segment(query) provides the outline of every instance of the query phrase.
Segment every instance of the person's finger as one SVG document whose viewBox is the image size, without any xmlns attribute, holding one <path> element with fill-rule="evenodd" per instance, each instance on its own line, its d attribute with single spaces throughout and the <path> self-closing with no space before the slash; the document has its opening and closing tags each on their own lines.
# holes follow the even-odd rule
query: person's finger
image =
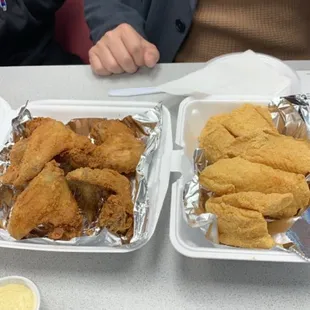
<svg viewBox="0 0 310 310">
<path fill-rule="evenodd" d="M 132 73 L 136 72 L 138 68 L 126 47 L 125 46 L 121 38 L 122 37 L 120 37 L 116 39 L 111 38 L 107 38 L 106 44 L 114 58 L 120 66 L 125 72 Z"/>
<path fill-rule="evenodd" d="M 160 56 L 159 52 L 156 47 L 156 46 L 144 40 L 143 42 L 144 60 L 145 66 L 152 68 L 156 65 L 159 60 Z"/>
<path fill-rule="evenodd" d="M 110 72 L 104 68 L 100 60 L 95 53 L 91 52 L 89 54 L 89 61 L 92 69 L 95 74 L 105 76 L 111 75 L 111 72 Z"/>
<path fill-rule="evenodd" d="M 124 71 L 119 64 L 107 46 L 105 42 L 105 40 L 100 40 L 96 45 L 98 48 L 94 50 L 94 51 L 99 58 L 104 68 L 110 72 L 115 74 L 119 74 L 124 72 Z"/>
<path fill-rule="evenodd" d="M 129 29 L 125 28 L 121 35 L 122 42 L 123 42 L 127 50 L 133 59 L 136 66 L 140 67 L 145 65 L 144 62 L 142 40 L 144 40 L 140 35 L 133 30 L 129 28 Z"/>
</svg>

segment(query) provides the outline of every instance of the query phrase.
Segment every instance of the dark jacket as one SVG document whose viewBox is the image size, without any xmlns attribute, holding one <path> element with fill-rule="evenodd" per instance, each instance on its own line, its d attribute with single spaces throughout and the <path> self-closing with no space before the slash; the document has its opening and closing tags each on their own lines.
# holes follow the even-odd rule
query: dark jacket
<svg viewBox="0 0 310 310">
<path fill-rule="evenodd" d="M 172 62 L 175 56 L 187 34 L 192 21 L 193 14 L 195 10 L 197 0 L 84 0 L 85 6 L 85 15 L 90 28 L 93 41 L 96 42 L 108 31 L 123 23 L 127 23 L 134 27 L 139 33 L 151 42 L 156 45 L 159 50 L 161 55 L 160 62 Z"/>
<path fill-rule="evenodd" d="M 0 6 L 0 65 L 31 65 L 42 64 L 46 56 L 47 50 L 53 40 L 54 22 L 54 17 L 55 13 L 61 6 L 65 0 L 6 0 L 7 4 L 7 11 L 3 11 Z"/>
</svg>

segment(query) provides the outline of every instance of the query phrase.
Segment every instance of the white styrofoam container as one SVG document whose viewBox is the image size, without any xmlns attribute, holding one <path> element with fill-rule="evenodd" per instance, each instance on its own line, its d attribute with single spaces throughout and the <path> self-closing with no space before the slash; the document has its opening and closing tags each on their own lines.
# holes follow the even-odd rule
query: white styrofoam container
<svg viewBox="0 0 310 310">
<path fill-rule="evenodd" d="M 139 249 L 147 243 L 154 233 L 167 191 L 169 185 L 170 171 L 170 161 L 173 147 L 172 138 L 171 119 L 170 114 L 167 108 L 163 107 L 163 131 L 160 143 L 158 148 L 154 155 L 149 173 L 149 194 L 150 204 L 149 219 L 147 223 L 149 234 L 148 239 L 134 247 L 130 249 L 104 246 L 83 246 L 61 245 L 52 245 L 36 244 L 16 241 L 12 242 L 0 240 L 0 247 L 47 251 L 68 252 L 118 253 L 124 253 Z M 125 116 L 144 112 L 155 106 L 158 103 L 146 102 L 89 101 L 67 100 L 42 100 L 38 101 L 29 102 L 28 108 L 33 116 L 51 117 L 61 121 L 66 122 L 74 118 L 83 118 L 87 117 L 94 118 L 102 117 L 109 118 L 123 118 Z M 19 110 L 13 111 L 7 103 L 0 97 L 0 143 L 4 144 L 10 132 L 10 125 L 12 118 L 17 116 Z"/>
<path fill-rule="evenodd" d="M 269 104 L 268 100 L 246 100 L 235 98 L 234 101 L 218 97 L 219 98 L 197 100 L 190 98 L 185 99 L 180 105 L 177 123 L 176 138 L 176 144 L 182 149 L 177 152 L 174 152 L 172 158 L 172 170 L 181 172 L 182 176 L 172 186 L 170 225 L 170 238 L 173 245 L 178 252 L 188 257 L 214 259 L 248 260 L 255 261 L 292 262 L 306 262 L 296 254 L 282 251 L 253 249 L 229 248 L 216 248 L 206 239 L 199 228 L 192 228 L 187 224 L 183 208 L 183 201 L 182 196 L 185 183 L 189 181 L 193 175 L 192 158 L 194 149 L 197 147 L 197 141 L 200 133 L 205 124 L 210 117 L 220 113 L 229 112 L 244 103 L 249 102 L 264 105 Z"/>
</svg>

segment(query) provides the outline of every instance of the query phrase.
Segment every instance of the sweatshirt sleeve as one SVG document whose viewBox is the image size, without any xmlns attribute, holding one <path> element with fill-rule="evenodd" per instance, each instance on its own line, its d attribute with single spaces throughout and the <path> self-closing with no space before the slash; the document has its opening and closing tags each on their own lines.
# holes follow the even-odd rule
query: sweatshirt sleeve
<svg viewBox="0 0 310 310">
<path fill-rule="evenodd" d="M 91 32 L 91 37 L 94 42 L 95 43 L 100 40 L 103 35 L 108 31 L 113 29 L 122 23 L 126 23 L 130 25 L 141 35 L 145 38 L 144 27 L 145 21 L 138 11 L 139 8 L 134 5 L 125 4 L 125 1 L 121 0 L 84 0 L 85 17 Z M 136 1 L 134 2 L 138 3 L 141 1 Z"/>
<path fill-rule="evenodd" d="M 22 0 L 30 13 L 35 19 L 44 21 L 47 17 L 54 15 L 57 10 L 64 4 L 65 0 L 43 0 L 45 1 L 39 0 Z"/>
</svg>

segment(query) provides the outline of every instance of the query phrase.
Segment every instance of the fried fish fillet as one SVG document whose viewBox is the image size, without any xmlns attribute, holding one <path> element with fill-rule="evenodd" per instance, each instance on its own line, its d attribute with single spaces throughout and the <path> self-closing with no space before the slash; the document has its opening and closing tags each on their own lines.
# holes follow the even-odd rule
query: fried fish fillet
<svg viewBox="0 0 310 310">
<path fill-rule="evenodd" d="M 220 204 L 222 203 L 230 205 L 234 207 L 244 209 L 257 211 L 263 214 L 263 216 L 277 219 L 286 218 L 292 216 L 296 211 L 293 205 L 294 196 L 290 193 L 282 194 L 274 193 L 270 194 L 266 194 L 258 192 L 240 192 L 238 193 L 230 194 L 219 197 L 212 197 L 206 201 L 206 207 L 211 203 L 215 203 Z"/>
<path fill-rule="evenodd" d="M 221 244 L 246 248 L 259 248 L 268 249 L 272 248 L 275 244 L 272 238 L 268 233 L 267 224 L 263 216 L 260 212 L 251 210 L 240 209 L 224 203 L 219 203 L 209 202 L 206 206 L 206 211 L 215 214 L 217 217 L 218 222 L 219 240 Z"/>
<path fill-rule="evenodd" d="M 309 204 L 309 189 L 304 175 L 291 173 L 272 168 L 268 166 L 250 162 L 238 157 L 230 159 L 222 159 L 204 169 L 200 176 L 200 183 L 218 196 L 240 192 L 251 192 L 249 191 L 260 192 L 266 194 L 277 193 L 281 194 L 292 193 L 294 197 L 294 200 L 292 204 L 292 215 L 298 214 L 298 210 L 302 210 Z"/>
<path fill-rule="evenodd" d="M 267 107 L 257 106 L 250 104 L 245 104 L 240 107 L 236 109 L 231 112 L 229 117 L 223 120 L 222 124 L 233 136 L 237 137 L 247 135 L 258 129 L 262 130 L 267 129 L 277 132 L 275 127 L 272 122 L 271 116 L 269 112 Z"/>
<path fill-rule="evenodd" d="M 12 210 L 8 225 L 8 232 L 17 240 L 21 239 L 30 233 L 34 229 L 41 224 L 50 226 L 49 238 L 68 239 L 81 235 L 82 221 L 82 217 L 79 213 L 77 204 L 73 197 L 66 181 L 62 170 L 58 168 L 55 161 L 46 164 L 42 171 L 30 182 L 28 186 L 17 198 Z"/>
<path fill-rule="evenodd" d="M 21 140 L 14 145 L 12 150 L 13 156 L 13 163 L 2 177 L 2 182 L 6 184 L 12 184 L 16 186 L 20 186 L 24 185 L 38 175 L 43 168 L 45 164 L 52 160 L 57 155 L 64 151 L 73 147 L 72 135 L 68 129 L 60 122 L 56 121 L 48 121 L 37 127 L 27 139 Z"/>
<path fill-rule="evenodd" d="M 69 182 L 80 182 L 92 185 L 97 186 L 107 191 L 110 195 L 103 204 L 102 208 L 99 215 L 99 227 L 105 227 L 114 233 L 128 236 L 133 231 L 131 226 L 133 222 L 133 204 L 131 196 L 131 186 L 129 180 L 124 176 L 113 170 L 107 169 L 99 169 L 81 168 L 68 173 L 66 177 Z"/>
<path fill-rule="evenodd" d="M 235 157 L 239 156 L 251 162 L 264 164 L 274 168 L 305 175 L 310 172 L 310 144 L 308 141 L 295 139 L 289 136 L 285 136 L 269 130 L 264 131 L 257 131 L 250 135 L 237 138 L 231 145 L 227 147 L 227 157 Z"/>
<path fill-rule="evenodd" d="M 235 138 L 222 124 L 223 120 L 230 116 L 226 115 L 228 114 L 225 114 L 211 117 L 203 129 L 199 137 L 199 147 L 204 149 L 206 157 L 209 163 L 214 163 L 219 159 L 225 154 L 228 147 L 234 142 Z"/>
</svg>

